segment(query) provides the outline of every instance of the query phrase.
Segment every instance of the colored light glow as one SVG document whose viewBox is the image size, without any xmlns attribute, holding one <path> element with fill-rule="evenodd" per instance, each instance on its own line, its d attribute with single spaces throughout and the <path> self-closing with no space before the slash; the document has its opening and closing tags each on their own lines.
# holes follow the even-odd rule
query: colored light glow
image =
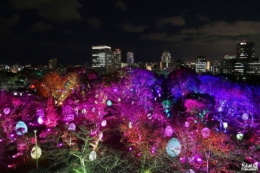
<svg viewBox="0 0 260 173">
<path fill-rule="evenodd" d="M 181 145 L 178 139 L 176 138 L 171 138 L 167 144 L 166 149 L 167 154 L 171 157 L 175 157 L 179 155 L 181 152 Z"/>
<path fill-rule="evenodd" d="M 38 121 L 39 124 L 43 124 L 44 122 L 44 120 L 42 116 L 40 116 L 37 121 Z"/>
<path fill-rule="evenodd" d="M 91 151 L 91 153 L 89 155 L 89 160 L 92 161 L 96 160 L 97 155 L 95 151 Z"/>
<path fill-rule="evenodd" d="M 244 135 L 242 134 L 244 133 L 238 132 L 236 136 L 238 140 L 242 140 Z"/>
<path fill-rule="evenodd" d="M 40 157 L 42 153 L 42 151 L 40 147 L 38 146 L 34 146 L 31 151 L 31 156 L 33 159 L 37 159 L 40 158 Z"/>
<path fill-rule="evenodd" d="M 171 126 L 167 126 L 165 129 L 164 134 L 169 137 L 172 136 L 173 132 L 173 128 Z"/>
<path fill-rule="evenodd" d="M 225 130 L 228 126 L 228 123 L 227 122 L 223 122 L 223 127 Z"/>
<path fill-rule="evenodd" d="M 16 127 L 15 127 L 17 135 L 22 135 L 28 132 L 28 128 L 26 124 L 22 121 L 18 121 L 20 122 L 17 122 Z"/>
<path fill-rule="evenodd" d="M 109 99 L 107 102 L 107 106 L 112 106 L 112 103 Z"/>
<path fill-rule="evenodd" d="M 70 123 L 68 127 L 68 130 L 73 131 L 77 130 L 76 129 L 76 125 L 74 123 Z"/>
<path fill-rule="evenodd" d="M 107 121 L 105 120 L 104 119 L 101 123 L 101 126 L 104 127 L 107 125 Z"/>
<path fill-rule="evenodd" d="M 201 135 L 202 133 L 203 138 L 208 138 L 210 135 L 210 129 L 206 127 L 201 130 Z"/>
<path fill-rule="evenodd" d="M 242 119 L 245 121 L 248 120 L 249 116 L 247 113 L 245 113 L 242 115 Z"/>
</svg>

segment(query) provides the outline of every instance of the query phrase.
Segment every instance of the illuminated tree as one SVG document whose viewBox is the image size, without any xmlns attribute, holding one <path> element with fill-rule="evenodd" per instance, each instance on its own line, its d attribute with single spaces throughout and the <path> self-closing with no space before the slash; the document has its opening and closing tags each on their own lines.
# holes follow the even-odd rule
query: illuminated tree
<svg viewBox="0 0 260 173">
<path fill-rule="evenodd" d="M 182 99 L 188 94 L 195 92 L 195 93 L 198 92 L 199 87 L 200 83 L 199 78 L 198 80 L 197 75 L 194 70 L 193 70 L 189 68 L 181 68 L 181 69 L 173 71 L 168 75 L 167 80 L 168 92 L 177 100 L 181 98 Z"/>
</svg>

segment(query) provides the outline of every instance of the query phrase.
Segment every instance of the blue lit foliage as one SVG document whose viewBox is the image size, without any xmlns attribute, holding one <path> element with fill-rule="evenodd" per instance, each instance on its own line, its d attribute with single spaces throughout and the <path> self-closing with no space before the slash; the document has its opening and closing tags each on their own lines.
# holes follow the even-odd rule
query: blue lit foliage
<svg viewBox="0 0 260 173">
<path fill-rule="evenodd" d="M 168 75 L 167 80 L 168 89 L 171 95 L 177 100 L 186 96 L 186 95 L 190 93 L 197 92 L 200 84 L 199 78 L 198 80 L 197 75 L 194 70 L 187 68 L 182 68 L 178 70 L 172 72 Z"/>
<path fill-rule="evenodd" d="M 164 111 L 166 114 L 168 118 L 169 116 L 170 118 L 171 114 L 170 110 L 172 106 L 172 102 L 169 100 L 164 100 L 162 103 L 163 109 L 164 107 Z"/>
<path fill-rule="evenodd" d="M 259 95 L 257 95 L 255 91 L 255 87 L 247 86 L 246 84 L 242 84 L 232 83 L 221 77 L 217 77 L 209 75 L 202 75 L 198 77 L 201 81 L 200 92 L 203 93 L 207 93 L 214 97 L 216 102 L 215 111 L 217 112 L 214 117 L 214 119 L 220 122 L 220 129 L 222 129 L 222 122 L 230 122 L 228 125 L 233 126 L 237 129 L 255 128 L 255 119 L 259 119 L 259 113 L 256 106 L 259 102 Z M 247 114 L 246 118 L 242 116 Z"/>
</svg>

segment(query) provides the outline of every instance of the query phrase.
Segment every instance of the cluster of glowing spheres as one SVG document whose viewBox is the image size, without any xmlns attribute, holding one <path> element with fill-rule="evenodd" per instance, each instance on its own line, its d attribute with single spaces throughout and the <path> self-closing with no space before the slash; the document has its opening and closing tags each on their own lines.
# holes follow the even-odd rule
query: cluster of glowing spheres
<svg viewBox="0 0 260 173">
<path fill-rule="evenodd" d="M 179 155 L 181 152 L 181 145 L 178 139 L 176 138 L 171 138 L 167 144 L 166 149 L 167 154 L 171 157 L 175 157 Z"/>
</svg>

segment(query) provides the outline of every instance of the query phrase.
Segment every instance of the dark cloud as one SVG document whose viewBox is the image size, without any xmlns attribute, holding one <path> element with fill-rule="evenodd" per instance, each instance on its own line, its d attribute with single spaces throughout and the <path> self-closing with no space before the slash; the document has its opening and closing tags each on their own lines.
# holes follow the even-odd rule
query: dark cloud
<svg viewBox="0 0 260 173">
<path fill-rule="evenodd" d="M 193 34 L 191 35 L 199 34 L 203 37 L 214 35 L 221 36 L 230 36 L 251 35 L 255 35 L 260 34 L 260 29 L 259 31 L 260 26 L 260 22 L 252 21 L 239 21 L 231 23 L 230 23 L 223 21 L 219 21 L 213 23 L 207 24 L 197 29 L 195 28 L 187 29 L 183 29 L 179 32 L 186 34 Z"/>
<path fill-rule="evenodd" d="M 128 23 L 126 24 L 124 24 L 123 27 L 123 31 L 128 32 L 142 32 L 146 29 L 144 28 L 147 28 L 147 26 L 134 26 Z"/>
<path fill-rule="evenodd" d="M 157 41 L 164 42 L 179 42 L 184 41 L 182 40 L 188 36 L 183 35 L 179 34 L 181 35 L 171 35 L 166 33 L 158 32 L 156 33 L 150 33 L 142 35 L 141 36 L 140 38 L 143 40 Z"/>
<path fill-rule="evenodd" d="M 205 22 L 209 21 L 209 18 L 207 16 L 197 15 L 197 19 L 202 20 L 200 21 L 205 21 Z"/>
<path fill-rule="evenodd" d="M 157 22 L 159 27 L 165 25 L 165 24 L 169 24 L 173 26 L 184 26 L 186 23 L 184 18 L 182 17 L 184 16 L 173 16 L 173 17 L 158 19 L 158 20 Z"/>
<path fill-rule="evenodd" d="M 0 16 L 0 22 L 2 26 L 9 27 L 15 26 L 19 24 L 19 22 L 20 16 L 16 13 L 10 18 L 6 19 Z"/>
<path fill-rule="evenodd" d="M 95 18 L 88 18 L 87 21 L 93 28 L 98 29 L 100 27 L 102 23 L 99 19 Z"/>
<path fill-rule="evenodd" d="M 126 6 L 123 1 L 120 1 L 120 0 L 116 2 L 115 7 L 120 9 L 124 11 L 128 10 L 127 9 Z"/>
<path fill-rule="evenodd" d="M 42 18 L 50 20 L 55 23 L 61 23 L 69 21 L 78 20 L 82 20 L 83 18 L 77 10 L 79 8 L 83 6 L 77 1 L 79 0 L 13 0 L 13 5 L 15 9 L 23 10 L 30 9 L 37 10 L 38 16 L 39 14 Z"/>
<path fill-rule="evenodd" d="M 43 22 L 37 22 L 39 23 L 35 23 L 32 27 L 32 30 L 35 32 L 44 32 L 49 31 L 53 29 L 52 25 L 47 24 Z"/>
</svg>

